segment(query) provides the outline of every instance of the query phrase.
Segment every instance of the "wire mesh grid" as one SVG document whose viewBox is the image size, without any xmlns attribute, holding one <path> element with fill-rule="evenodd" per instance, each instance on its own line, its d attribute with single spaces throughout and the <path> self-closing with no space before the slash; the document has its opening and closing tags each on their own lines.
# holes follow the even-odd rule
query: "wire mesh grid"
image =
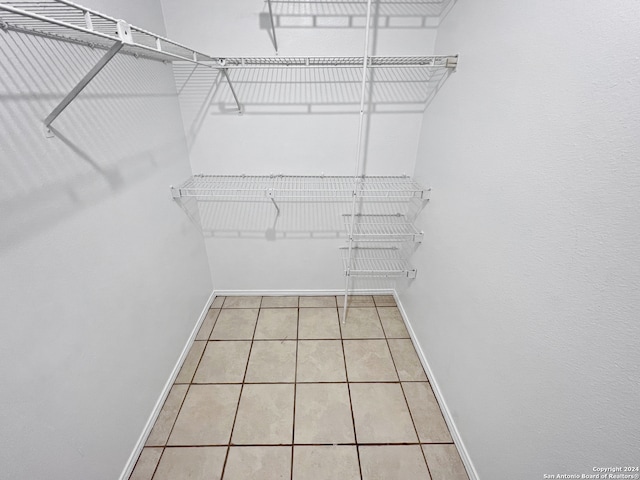
<svg viewBox="0 0 640 480">
<path fill-rule="evenodd" d="M 40 1 L 10 1 L 0 3 L 0 21 L 4 28 L 97 47 L 108 48 L 120 39 L 118 32 L 119 20 L 64 0 L 42 0 Z M 216 59 L 143 29 L 130 25 L 131 42 L 124 45 L 123 52 L 163 60 L 181 60 L 203 62 L 212 62 Z"/>
<path fill-rule="evenodd" d="M 271 0 L 274 16 L 299 16 L 308 15 L 329 17 L 346 16 L 366 16 L 367 0 L 351 0 L 347 2 L 336 0 Z M 442 14 L 450 0 L 382 0 L 376 3 L 377 14 L 381 16 L 437 16 Z"/>
<path fill-rule="evenodd" d="M 358 214 L 354 216 L 352 229 L 352 218 L 350 214 L 343 214 L 343 218 L 347 235 L 357 241 L 363 240 L 372 241 L 411 241 L 418 242 L 422 241 L 422 232 L 418 231 L 414 225 L 408 221 L 404 215 L 400 214 L 390 215 L 368 214 Z"/>
<path fill-rule="evenodd" d="M 410 177 L 400 176 L 367 176 L 354 178 L 349 176 L 288 176 L 284 175 L 266 176 L 196 175 L 174 190 L 174 196 L 183 197 L 216 198 L 220 199 L 265 198 L 299 200 L 311 200 L 324 199 L 331 200 L 352 198 L 354 194 L 359 197 L 381 199 L 424 197 L 426 190 Z"/>
<path fill-rule="evenodd" d="M 322 67 L 326 68 L 341 67 L 361 67 L 363 63 L 363 57 L 349 57 L 229 57 L 220 59 L 220 64 L 227 68 L 259 68 L 296 67 Z M 455 63 L 457 56 L 447 55 L 449 56 L 368 56 L 368 67 L 402 67 L 407 68 L 448 67 Z"/>
<path fill-rule="evenodd" d="M 353 247 L 349 256 L 349 247 L 341 247 L 340 250 L 343 263 L 344 271 L 345 276 L 380 277 L 400 277 L 415 278 L 417 272 L 404 257 L 400 249 L 393 247 L 384 248 L 368 247 Z"/>
<path fill-rule="evenodd" d="M 64 0 L 42 0 L 38 1 L 8 1 L 0 3 L 0 27 L 14 30 L 102 48 L 109 48 L 113 43 L 121 40 L 117 30 L 120 20 Z M 237 57 L 221 58 L 210 56 L 138 27 L 129 24 L 131 39 L 124 44 L 123 52 L 140 56 L 168 61 L 186 61 L 204 64 L 212 68 L 260 68 L 305 67 L 310 68 L 357 67 L 362 66 L 363 57 Z M 458 56 L 413 56 L 389 57 L 373 56 L 368 59 L 368 67 L 425 68 L 455 67 Z"/>
</svg>

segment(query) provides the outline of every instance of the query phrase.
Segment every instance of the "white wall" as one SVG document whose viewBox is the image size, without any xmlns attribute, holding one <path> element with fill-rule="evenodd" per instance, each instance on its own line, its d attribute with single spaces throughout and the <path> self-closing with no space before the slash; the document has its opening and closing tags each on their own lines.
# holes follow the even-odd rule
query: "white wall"
<svg viewBox="0 0 640 480">
<path fill-rule="evenodd" d="M 101 55 L 103 51 L 0 30 L 0 224 L 0 376 L 3 385 L 0 400 L 0 479 L 114 479 L 120 474 L 212 289 L 202 236 L 171 198 L 168 187 L 191 173 L 171 66 L 119 54 L 53 124 L 60 134 L 52 139 L 44 138 L 41 121 Z M 163 30 L 159 2 L 94 1 L 83 3 L 149 29 Z"/>
<path fill-rule="evenodd" d="M 640 221 L 640 139 L 640 83 L 639 32 L 640 10 L 634 0 L 605 2 L 557 1 L 517 2 L 490 0 L 483 2 L 459 1 L 438 32 L 436 53 L 456 51 L 461 54 L 459 71 L 450 78 L 425 114 L 415 176 L 433 186 L 432 200 L 420 217 L 427 236 L 414 258 L 423 273 L 401 297 L 446 401 L 481 479 L 541 479 L 543 474 L 592 473 L 592 467 L 637 465 L 640 448 L 640 347 Z"/>
<path fill-rule="evenodd" d="M 352 175 L 354 171 L 360 95 L 360 70 L 254 70 L 229 72 L 245 110 L 244 116 L 237 115 L 229 88 L 214 72 L 201 69 L 194 72 L 188 67 L 175 70 L 189 146 L 193 171 L 211 174 L 241 174 Z M 335 235 L 342 230 L 339 214 L 350 210 L 348 204 L 337 208 L 338 227 L 331 240 L 298 241 L 288 240 L 269 241 L 262 224 L 272 225 L 274 209 L 269 204 L 257 205 L 249 218 L 242 206 L 232 214 L 229 206 L 207 206 L 204 214 L 206 231 L 225 229 L 214 210 L 222 208 L 229 217 L 236 217 L 236 238 L 230 240 L 208 239 L 207 245 L 215 287 L 223 289 L 339 289 L 344 287 L 337 247 L 344 242 Z M 168 34 L 177 40 L 214 56 L 274 56 L 264 0 L 241 0 L 230 2 L 209 2 L 201 0 L 162 0 Z M 378 85 L 371 92 L 371 109 L 376 109 L 366 122 L 364 171 L 370 175 L 411 173 L 414 167 L 426 90 L 418 72 L 395 76 L 381 71 L 374 74 Z M 360 25 L 364 23 L 362 6 L 300 2 L 296 7 L 310 10 L 280 19 L 276 33 L 280 56 L 363 55 L 365 29 L 339 27 L 350 19 Z M 371 52 L 378 55 L 427 55 L 433 52 L 436 29 L 427 27 L 415 28 L 415 19 L 389 17 L 388 12 L 376 11 L 380 27 L 371 33 Z M 276 226 L 278 233 L 292 237 L 296 215 L 286 207 Z M 276 17 L 297 4 L 273 2 Z M 263 237 L 243 240 L 258 224 L 263 230 Z M 314 17 L 321 24 L 329 27 L 308 28 Z M 322 208 L 308 214 L 317 217 L 324 215 Z M 355 7 L 354 15 L 336 14 Z M 321 230 L 327 226 L 316 224 L 313 228 Z"/>
</svg>

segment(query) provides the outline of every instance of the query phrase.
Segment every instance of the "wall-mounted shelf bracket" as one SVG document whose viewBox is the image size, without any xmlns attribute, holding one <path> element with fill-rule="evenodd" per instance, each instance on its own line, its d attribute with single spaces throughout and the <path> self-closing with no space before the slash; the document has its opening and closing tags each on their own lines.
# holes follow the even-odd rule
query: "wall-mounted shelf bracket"
<svg viewBox="0 0 640 480">
<path fill-rule="evenodd" d="M 273 39 L 274 46 L 276 55 L 278 54 L 278 48 L 276 35 L 275 24 L 274 20 L 272 7 L 271 0 L 267 0 L 271 28 Z"/>
<path fill-rule="evenodd" d="M 129 24 L 122 20 L 118 20 L 116 24 L 119 41 L 116 41 L 94 66 L 67 95 L 53 110 L 44 120 L 45 135 L 50 138 L 55 136 L 50 128 L 51 124 L 95 77 L 110 61 L 122 48 L 126 44 L 133 44 L 131 28 Z M 86 16 L 87 20 L 87 27 L 92 28 L 90 17 Z"/>
<path fill-rule="evenodd" d="M 120 50 L 125 43 L 121 41 L 115 43 L 83 78 L 52 111 L 44 120 L 45 135 L 50 138 L 55 136 L 50 128 L 51 123 L 55 120 L 92 80 L 109 62 Z"/>
<path fill-rule="evenodd" d="M 225 77 L 237 106 L 238 110 L 238 114 L 243 114 L 243 108 L 239 100 L 228 73 L 228 68 L 226 68 L 226 60 L 223 58 L 218 58 L 218 64 L 223 68 L 219 68 Z"/>
</svg>

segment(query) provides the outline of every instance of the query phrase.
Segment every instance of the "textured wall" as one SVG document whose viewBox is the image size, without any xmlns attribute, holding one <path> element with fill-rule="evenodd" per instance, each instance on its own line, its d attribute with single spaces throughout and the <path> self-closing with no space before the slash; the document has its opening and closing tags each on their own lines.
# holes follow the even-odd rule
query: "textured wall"
<svg viewBox="0 0 640 480">
<path fill-rule="evenodd" d="M 1 479 L 114 479 L 120 474 L 212 289 L 202 236 L 171 198 L 168 186 L 191 173 L 171 66 L 119 54 L 54 123 L 58 137 L 45 139 L 41 121 L 101 55 L 104 51 L 0 30 L 0 337 L 0 464 Z M 104 0 L 84 3 L 150 29 L 163 30 L 161 9 L 157 1 L 133 2 Z"/>
<path fill-rule="evenodd" d="M 427 236 L 414 258 L 422 273 L 402 298 L 445 399 L 482 480 L 541 479 L 543 474 L 592 473 L 592 467 L 637 465 L 640 448 L 640 382 L 640 260 L 640 137 L 640 59 L 638 55 L 640 10 L 636 1 L 591 2 L 569 1 L 514 2 L 491 0 L 483 2 L 458 2 L 438 33 L 436 52 L 461 52 L 459 71 L 452 76 L 426 112 L 415 175 L 433 187 L 432 201 L 420 217 Z"/>
</svg>

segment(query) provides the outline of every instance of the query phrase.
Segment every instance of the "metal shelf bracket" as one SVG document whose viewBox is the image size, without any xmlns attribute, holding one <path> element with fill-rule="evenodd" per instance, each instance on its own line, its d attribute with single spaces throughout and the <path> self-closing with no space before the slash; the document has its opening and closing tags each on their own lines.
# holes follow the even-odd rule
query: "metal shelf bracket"
<svg viewBox="0 0 640 480">
<path fill-rule="evenodd" d="M 278 54 L 278 47 L 276 35 L 275 25 L 272 8 L 271 0 L 267 0 L 269 14 L 270 20 L 271 29 L 273 37 L 273 41 L 276 55 Z"/>
<path fill-rule="evenodd" d="M 110 61 L 121 49 L 126 44 L 132 44 L 132 37 L 130 25 L 120 19 L 117 23 L 117 33 L 120 40 L 114 43 L 111 47 L 100 59 L 94 66 L 52 111 L 44 120 L 45 137 L 51 138 L 55 136 L 50 127 L 52 123 L 68 106 L 93 79 Z"/>
<path fill-rule="evenodd" d="M 226 59 L 221 58 L 217 60 L 221 68 L 220 69 L 225 77 L 230 88 L 232 94 L 237 106 L 238 110 L 238 114 L 243 114 L 243 108 L 239 100 L 235 90 L 228 74 L 228 68 L 226 68 Z"/>
</svg>

